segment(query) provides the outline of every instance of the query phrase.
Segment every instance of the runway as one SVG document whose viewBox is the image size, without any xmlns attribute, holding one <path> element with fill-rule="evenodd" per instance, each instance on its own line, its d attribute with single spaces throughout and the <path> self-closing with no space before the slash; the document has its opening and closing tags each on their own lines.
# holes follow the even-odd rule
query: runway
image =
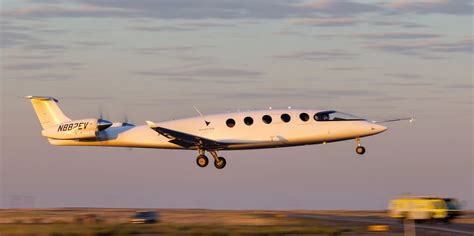
<svg viewBox="0 0 474 236">
<path fill-rule="evenodd" d="M 388 218 L 364 217 L 349 216 L 335 215 L 317 215 L 297 214 L 289 215 L 290 218 L 316 219 L 323 220 L 333 221 L 348 222 L 355 222 L 375 224 L 380 224 L 394 226 L 403 227 L 403 223 L 397 220 Z M 427 223 L 423 224 L 416 224 L 416 229 L 432 230 L 453 233 L 457 235 L 474 235 L 474 225 L 472 224 L 455 223 L 449 224 L 432 224 Z"/>
</svg>

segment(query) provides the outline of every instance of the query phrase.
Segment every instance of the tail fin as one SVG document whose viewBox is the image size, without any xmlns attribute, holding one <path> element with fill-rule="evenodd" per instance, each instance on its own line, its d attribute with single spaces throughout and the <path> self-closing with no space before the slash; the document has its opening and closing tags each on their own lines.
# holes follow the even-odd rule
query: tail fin
<svg viewBox="0 0 474 236">
<path fill-rule="evenodd" d="M 27 96 L 26 98 L 30 99 L 37 116 L 43 129 L 68 121 L 71 121 L 61 110 L 57 104 L 58 100 L 54 98 L 50 97 L 40 96 Z"/>
</svg>

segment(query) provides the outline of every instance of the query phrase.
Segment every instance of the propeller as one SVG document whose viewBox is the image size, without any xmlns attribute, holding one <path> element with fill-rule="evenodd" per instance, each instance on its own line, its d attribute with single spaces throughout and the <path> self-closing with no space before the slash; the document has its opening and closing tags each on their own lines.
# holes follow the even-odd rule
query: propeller
<svg viewBox="0 0 474 236">
<path fill-rule="evenodd" d="M 125 114 L 122 124 L 122 126 L 136 126 L 134 124 L 130 123 L 129 122 L 127 114 Z"/>
<path fill-rule="evenodd" d="M 122 127 L 132 126 L 136 126 L 133 124 L 129 123 L 128 116 L 125 112 L 124 118 L 122 123 Z M 126 148 L 129 150 L 127 151 L 133 151 L 133 148 L 131 147 Z"/>
<path fill-rule="evenodd" d="M 103 115 L 102 108 L 101 106 L 99 109 L 99 119 L 97 121 L 97 125 L 98 131 L 101 131 L 106 129 L 110 127 L 113 123 L 107 120 L 103 119 Z"/>
</svg>

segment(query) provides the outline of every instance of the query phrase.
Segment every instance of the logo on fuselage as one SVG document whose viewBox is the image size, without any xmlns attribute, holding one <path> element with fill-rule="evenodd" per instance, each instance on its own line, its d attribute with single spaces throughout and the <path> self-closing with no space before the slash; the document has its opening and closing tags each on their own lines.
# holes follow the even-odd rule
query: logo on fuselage
<svg viewBox="0 0 474 236">
<path fill-rule="evenodd" d="M 206 126 L 210 126 L 208 125 L 212 122 L 205 120 L 205 121 Z"/>
</svg>

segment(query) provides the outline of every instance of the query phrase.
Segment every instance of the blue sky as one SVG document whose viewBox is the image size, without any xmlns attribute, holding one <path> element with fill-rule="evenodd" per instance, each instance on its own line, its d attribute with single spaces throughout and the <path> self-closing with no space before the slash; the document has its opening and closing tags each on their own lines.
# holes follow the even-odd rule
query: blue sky
<svg viewBox="0 0 474 236">
<path fill-rule="evenodd" d="M 42 1 L 1 1 L 1 169 L 0 196 L 3 207 L 23 205 L 29 206 L 170 207 L 306 209 L 383 209 L 390 198 L 403 193 L 449 195 L 466 201 L 468 208 L 473 206 L 473 113 L 472 0 L 392 1 L 217 1 L 155 1 L 147 0 L 125 1 L 82 0 L 72 1 L 52 0 Z M 385 134 L 363 139 L 368 154 L 361 160 L 354 152 L 354 142 L 271 150 L 224 152 L 229 164 L 224 171 L 198 168 L 194 162 L 195 152 L 183 151 L 98 148 L 52 147 L 40 136 L 40 127 L 29 103 L 19 97 L 25 95 L 50 95 L 58 98 L 65 113 L 74 119 L 96 117 L 101 108 L 109 120 L 121 120 L 125 115 L 136 124 L 143 124 L 146 119 L 156 121 L 195 116 L 194 105 L 207 114 L 211 113 L 272 107 L 333 108 L 371 119 L 416 116 L 416 123 L 392 123 Z M 18 203 L 18 196 L 27 196 L 27 203 Z"/>
</svg>

